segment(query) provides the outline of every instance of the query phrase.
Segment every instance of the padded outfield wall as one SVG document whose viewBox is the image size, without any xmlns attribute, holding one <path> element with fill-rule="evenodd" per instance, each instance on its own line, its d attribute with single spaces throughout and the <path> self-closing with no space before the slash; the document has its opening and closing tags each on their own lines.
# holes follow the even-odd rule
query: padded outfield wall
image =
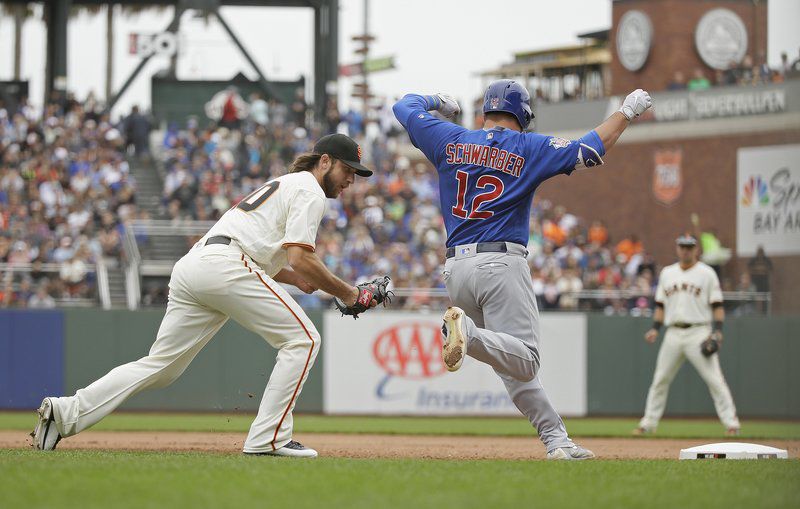
<svg viewBox="0 0 800 509">
<path fill-rule="evenodd" d="M 310 375 L 296 410 L 340 414 L 517 415 L 498 379 L 484 366 L 470 358 L 456 375 L 443 373 L 437 355 L 439 316 L 435 314 L 379 311 L 354 322 L 333 312 L 309 314 L 323 335 L 323 351 Z M 72 394 L 118 365 L 147 355 L 164 311 L 53 310 L 49 311 L 0 310 L 0 409 L 34 409 L 45 395 Z M 641 337 L 651 321 L 647 319 L 568 313 L 542 316 L 542 381 L 555 405 L 565 415 L 640 415 L 654 368 L 658 347 L 646 344 Z M 741 417 L 800 418 L 800 372 L 793 367 L 800 355 L 800 317 L 747 317 L 727 319 L 721 362 Z M 256 335 L 230 321 L 196 358 L 183 375 L 172 386 L 136 395 L 122 408 L 145 410 L 219 411 L 255 411 L 274 363 L 275 351 Z M 714 415 L 711 399 L 705 386 L 691 366 L 685 365 L 672 383 L 666 415 Z"/>
</svg>

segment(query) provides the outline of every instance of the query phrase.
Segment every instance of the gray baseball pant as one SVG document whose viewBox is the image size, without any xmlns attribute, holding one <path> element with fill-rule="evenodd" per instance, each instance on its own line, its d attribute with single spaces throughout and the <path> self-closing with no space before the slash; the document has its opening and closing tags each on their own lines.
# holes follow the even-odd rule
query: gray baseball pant
<svg viewBox="0 0 800 509">
<path fill-rule="evenodd" d="M 456 256 L 446 260 L 444 274 L 445 284 L 452 303 L 464 310 L 467 335 L 467 355 L 491 366 L 503 382 L 514 404 L 526 416 L 537 431 L 548 452 L 560 447 L 572 446 L 562 419 L 552 405 L 538 377 L 540 359 L 538 346 L 539 334 L 539 315 L 526 257 L 527 252 L 523 246 L 506 242 L 508 251 L 504 253 L 476 253 L 476 244 L 456 246 Z"/>
</svg>

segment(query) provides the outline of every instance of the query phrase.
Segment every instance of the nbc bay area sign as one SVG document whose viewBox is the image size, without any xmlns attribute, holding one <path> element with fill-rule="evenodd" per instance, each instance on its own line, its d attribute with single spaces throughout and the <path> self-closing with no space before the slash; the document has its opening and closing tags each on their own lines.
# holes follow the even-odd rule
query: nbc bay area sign
<svg viewBox="0 0 800 509">
<path fill-rule="evenodd" d="M 768 256 L 800 254 L 800 144 L 742 148 L 737 151 L 737 252 L 738 256 L 751 256 L 755 254 L 758 247 L 762 246 Z"/>
</svg>

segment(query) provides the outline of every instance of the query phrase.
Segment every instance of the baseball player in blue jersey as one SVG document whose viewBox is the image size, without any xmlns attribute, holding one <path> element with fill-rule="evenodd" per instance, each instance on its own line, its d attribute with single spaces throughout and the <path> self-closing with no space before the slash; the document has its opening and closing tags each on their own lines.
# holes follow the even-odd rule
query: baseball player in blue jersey
<svg viewBox="0 0 800 509">
<path fill-rule="evenodd" d="M 538 311 L 526 258 L 532 197 L 537 187 L 550 177 L 603 164 L 602 156 L 612 147 L 630 122 L 650 107 L 652 102 L 648 92 L 638 89 L 627 96 L 618 112 L 578 140 L 569 140 L 525 131 L 533 117 L 529 92 L 514 80 L 499 80 L 490 84 L 483 99 L 484 124 L 481 130 L 469 130 L 436 117 L 429 112 L 436 110 L 449 119 L 461 110 L 449 95 L 407 95 L 393 106 L 394 115 L 408 132 L 411 140 L 436 167 L 439 175 L 440 203 L 448 237 L 444 279 L 453 306 L 444 313 L 442 357 L 448 370 L 457 371 L 466 354 L 490 365 L 503 381 L 513 402 L 535 427 L 547 450 L 547 459 L 586 459 L 595 457 L 592 452 L 575 444 L 569 439 L 563 422 L 549 400 L 537 376 L 540 368 Z"/>
</svg>

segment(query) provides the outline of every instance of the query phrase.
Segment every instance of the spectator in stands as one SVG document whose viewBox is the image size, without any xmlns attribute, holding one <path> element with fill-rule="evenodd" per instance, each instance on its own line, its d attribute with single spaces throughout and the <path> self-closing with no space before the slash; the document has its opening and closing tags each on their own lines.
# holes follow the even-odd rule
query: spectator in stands
<svg viewBox="0 0 800 509">
<path fill-rule="evenodd" d="M 694 212 L 691 216 L 691 221 L 694 229 L 693 234 L 699 240 L 702 253 L 701 260 L 713 268 L 717 274 L 721 279 L 721 269 L 730 259 L 732 254 L 730 249 L 723 247 L 719 239 L 715 228 L 701 229 L 699 215 Z"/>
<path fill-rule="evenodd" d="M 723 85 L 735 85 L 739 82 L 740 78 L 740 66 L 738 62 L 732 60 L 729 64 L 727 68 L 723 73 Z"/>
<path fill-rule="evenodd" d="M 667 90 L 675 91 L 676 90 L 686 90 L 687 86 L 686 80 L 684 74 L 680 71 L 676 71 L 673 76 L 672 80 L 667 84 Z"/>
<path fill-rule="evenodd" d="M 364 128 L 363 122 L 364 120 L 360 112 L 353 108 L 352 108 L 342 117 L 347 126 L 348 135 L 353 138 L 358 138 L 363 134 Z"/>
<path fill-rule="evenodd" d="M 247 118 L 248 114 L 248 105 L 239 94 L 237 87 L 231 85 L 224 90 L 217 93 L 212 98 L 205 106 L 206 115 L 213 120 L 217 121 L 218 126 L 233 129 L 239 129 L 242 120 Z"/>
<path fill-rule="evenodd" d="M 36 293 L 30 297 L 27 303 L 27 308 L 38 309 L 54 308 L 56 305 L 55 301 L 52 296 L 48 292 L 48 281 L 42 281 L 37 288 Z"/>
<path fill-rule="evenodd" d="M 636 234 L 630 234 L 616 245 L 615 250 L 617 255 L 623 263 L 627 263 L 633 256 L 643 252 L 643 245 Z"/>
<path fill-rule="evenodd" d="M 692 79 L 687 83 L 687 89 L 691 91 L 698 90 L 703 90 L 707 89 L 711 87 L 711 83 L 700 68 L 696 68 L 693 75 Z"/>
<path fill-rule="evenodd" d="M 250 95 L 249 119 L 252 123 L 259 126 L 267 126 L 269 122 L 269 107 L 267 102 L 265 101 L 260 93 L 255 92 Z"/>
<path fill-rule="evenodd" d="M 771 261 L 766 255 L 763 246 L 759 246 L 755 256 L 749 260 L 747 265 L 750 276 L 757 292 L 770 292 L 770 276 L 773 269 L 773 265 Z"/>
<path fill-rule="evenodd" d="M 778 69 L 778 71 L 781 77 L 785 77 L 787 73 L 791 72 L 792 66 L 788 59 L 788 55 L 785 51 L 781 53 L 781 63 Z"/>
<path fill-rule="evenodd" d="M 752 59 L 750 55 L 746 55 L 737 67 L 736 70 L 736 83 L 740 85 L 749 85 L 753 84 L 754 76 Z"/>
<path fill-rule="evenodd" d="M 293 122 L 296 126 L 305 128 L 306 123 L 306 115 L 307 105 L 303 88 L 301 87 L 297 87 L 293 100 L 290 107 Z"/>
<path fill-rule="evenodd" d="M 594 220 L 588 232 L 588 241 L 598 247 L 607 245 L 608 240 L 608 231 L 604 223 L 600 220 Z"/>
<path fill-rule="evenodd" d="M 152 127 L 150 120 L 145 115 L 141 114 L 138 105 L 133 105 L 130 115 L 123 121 L 125 137 L 125 142 L 127 147 L 132 147 L 135 157 L 141 159 L 149 159 L 150 150 L 149 149 L 149 137 Z"/>
<path fill-rule="evenodd" d="M 758 65 L 754 66 L 753 71 L 754 76 L 758 75 L 757 76 L 757 82 L 753 84 L 764 84 L 772 82 L 773 70 L 769 66 L 767 62 L 766 55 L 763 50 L 759 51 L 758 60 Z"/>
<path fill-rule="evenodd" d="M 577 266 L 574 262 L 572 266 L 564 270 L 558 279 L 557 284 L 558 293 L 560 294 L 559 307 L 566 310 L 576 310 L 578 307 L 578 297 L 574 294 L 583 290 L 583 283 L 580 277 L 578 277 L 578 270 Z"/>
</svg>

